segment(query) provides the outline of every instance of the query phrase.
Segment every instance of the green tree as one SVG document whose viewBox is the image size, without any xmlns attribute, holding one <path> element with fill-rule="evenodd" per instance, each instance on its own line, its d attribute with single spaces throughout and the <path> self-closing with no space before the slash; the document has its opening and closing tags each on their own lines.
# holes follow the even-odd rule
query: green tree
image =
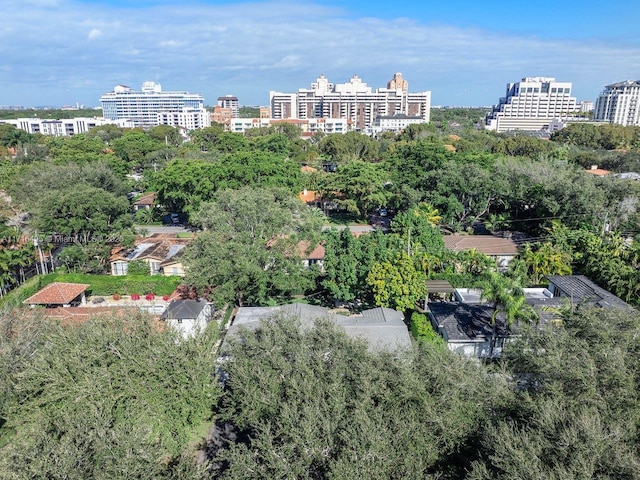
<svg viewBox="0 0 640 480">
<path fill-rule="evenodd" d="M 481 366 L 454 356 L 447 350 L 425 343 L 414 353 L 384 353 L 368 351 L 366 343 L 353 340 L 327 322 L 318 321 L 315 326 L 303 329 L 292 319 L 280 317 L 264 323 L 255 331 L 244 330 L 226 351 L 233 360 L 225 364 L 229 388 L 220 412 L 227 423 L 225 427 L 235 434 L 221 437 L 218 448 L 213 448 L 211 460 L 217 474 L 226 479 L 305 478 L 331 478 L 385 480 L 392 478 L 432 478 L 431 472 L 447 472 L 451 478 L 463 478 L 467 463 L 467 449 L 479 428 L 488 421 L 493 408 L 500 404 L 507 389 L 499 383 L 490 381 Z"/>
<path fill-rule="evenodd" d="M 367 282 L 372 288 L 376 306 L 388 307 L 403 311 L 414 309 L 417 301 L 424 298 L 427 292 L 426 283 L 426 275 L 420 270 L 416 269 L 413 259 L 404 253 L 399 253 L 394 259 L 375 264 L 367 277 Z"/>
<path fill-rule="evenodd" d="M 190 448 L 189 443 L 210 419 L 212 407 L 222 392 L 211 370 L 215 357 L 215 331 L 184 342 L 172 329 L 158 327 L 157 323 L 135 314 L 98 316 L 85 323 L 71 327 L 59 325 L 51 321 L 21 316 L 19 323 L 16 316 L 2 312 L 0 318 L 0 432 L 13 432 L 8 444 L 0 448 L 0 477 L 4 479 L 40 478 L 97 479 L 145 479 L 196 478 L 195 462 L 182 453 Z M 172 476 L 181 472 L 186 476 Z"/>
<path fill-rule="evenodd" d="M 81 184 L 58 193 L 47 192 L 39 202 L 33 213 L 32 226 L 40 232 L 52 233 L 68 236 L 108 237 L 119 231 L 132 227 L 132 219 L 129 212 L 130 206 L 127 200 L 95 187 Z"/>
<path fill-rule="evenodd" d="M 300 241 L 307 241 L 311 245 L 317 244 L 321 221 L 308 207 L 284 190 L 247 187 L 236 190 L 217 191 L 211 202 L 204 203 L 191 218 L 191 222 L 203 228 L 203 232 L 185 249 L 184 259 L 188 283 L 197 287 L 199 291 L 210 291 L 219 306 L 230 301 L 239 305 L 252 304 L 264 304 L 270 299 L 290 295 L 294 292 L 304 290 L 313 286 L 313 273 L 304 269 L 297 246 Z"/>
<path fill-rule="evenodd" d="M 325 176 L 321 188 L 326 198 L 332 198 L 340 205 L 348 211 L 362 218 L 375 209 L 386 205 L 388 199 L 390 195 L 386 187 L 386 175 L 379 165 L 356 160 L 339 167 L 338 172 Z"/>
</svg>

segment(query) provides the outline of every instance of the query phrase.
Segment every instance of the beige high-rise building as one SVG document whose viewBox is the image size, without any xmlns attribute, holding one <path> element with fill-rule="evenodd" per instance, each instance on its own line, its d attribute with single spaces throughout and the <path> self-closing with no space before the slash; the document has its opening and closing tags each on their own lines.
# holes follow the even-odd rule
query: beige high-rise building
<svg viewBox="0 0 640 480">
<path fill-rule="evenodd" d="M 543 77 L 525 77 L 519 82 L 507 84 L 506 94 L 487 116 L 485 121 L 487 129 L 502 132 L 514 130 L 524 130 L 535 131 L 547 128 L 553 120 L 566 120 L 570 113 L 575 113 L 578 109 L 576 98 L 571 96 L 572 84 L 568 82 L 557 82 L 555 78 Z"/>
<path fill-rule="evenodd" d="M 299 89 L 297 93 L 270 92 L 270 102 L 273 119 L 285 119 L 340 118 L 349 120 L 356 130 L 370 132 L 379 116 L 405 115 L 419 118 L 425 123 L 429 123 L 430 115 L 431 91 L 408 93 L 408 83 L 398 72 L 385 88 L 372 89 L 357 75 L 352 76 L 348 83 L 334 84 L 321 74 L 309 89 Z"/>
</svg>

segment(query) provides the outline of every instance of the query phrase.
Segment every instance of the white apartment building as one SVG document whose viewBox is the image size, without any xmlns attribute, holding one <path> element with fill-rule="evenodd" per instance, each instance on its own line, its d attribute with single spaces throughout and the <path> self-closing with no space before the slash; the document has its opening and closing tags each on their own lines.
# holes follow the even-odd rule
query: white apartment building
<svg viewBox="0 0 640 480">
<path fill-rule="evenodd" d="M 557 82 L 555 78 L 543 77 L 525 77 L 519 82 L 507 84 L 505 97 L 500 98 L 499 104 L 494 106 L 492 110 L 485 119 L 487 129 L 502 132 L 514 130 L 524 130 L 535 131 L 547 128 L 553 119 L 564 120 L 571 114 L 579 110 L 575 97 L 571 97 L 572 83 L 568 82 Z"/>
<path fill-rule="evenodd" d="M 180 122 L 185 121 L 191 124 L 201 123 L 203 121 L 193 112 L 200 111 L 205 113 L 203 96 L 199 94 L 194 94 L 184 91 L 162 91 L 161 85 L 154 82 L 144 82 L 141 91 L 135 91 L 128 86 L 120 85 L 116 86 L 113 91 L 100 96 L 104 117 L 113 120 L 127 119 L 132 121 L 135 127 L 149 128 L 163 124 L 159 122 L 165 118 L 180 118 Z M 181 123 L 171 125 L 189 129 L 188 125 Z M 179 114 L 173 117 L 169 114 Z M 165 114 L 165 117 L 158 114 Z"/>
<path fill-rule="evenodd" d="M 625 126 L 640 126 L 640 110 L 639 106 L 640 96 L 640 80 L 638 81 L 627 81 L 615 83 L 607 86 L 597 99 L 594 114 L 595 120 L 618 124 Z"/>
<path fill-rule="evenodd" d="M 32 134 L 41 133 L 39 134 L 54 136 L 70 136 L 88 132 L 92 128 L 109 124 L 114 124 L 121 128 L 134 128 L 133 122 L 126 120 L 110 120 L 103 118 L 96 117 L 92 118 L 79 117 L 70 119 L 54 119 L 24 118 L 0 120 L 0 124 L 3 123 L 10 124 L 17 128 Z"/>
<path fill-rule="evenodd" d="M 303 136 L 308 136 L 320 132 L 327 134 L 336 133 L 343 134 L 352 130 L 350 120 L 339 118 L 322 118 L 300 119 L 285 119 L 263 118 L 232 118 L 229 124 L 229 131 L 236 133 L 244 133 L 248 130 L 255 128 L 268 127 L 280 123 L 292 124 L 300 127 L 302 131 Z"/>
<path fill-rule="evenodd" d="M 405 115 L 421 118 L 423 123 L 429 123 L 430 117 L 431 91 L 408 93 L 408 82 L 397 72 L 385 88 L 372 89 L 355 74 L 347 84 L 333 84 L 323 75 L 317 78 L 316 82 L 312 83 L 310 89 L 299 89 L 297 93 L 270 92 L 270 105 L 273 119 L 312 119 L 316 118 L 333 119 L 341 118 L 351 121 L 355 130 L 364 131 L 372 128 L 377 118 L 381 116 Z"/>
<path fill-rule="evenodd" d="M 382 132 L 400 132 L 405 129 L 408 125 L 415 124 L 424 123 L 422 117 L 416 116 L 412 116 L 401 114 L 396 114 L 398 115 L 386 116 L 381 115 L 377 117 L 370 132 L 374 134 Z"/>
</svg>

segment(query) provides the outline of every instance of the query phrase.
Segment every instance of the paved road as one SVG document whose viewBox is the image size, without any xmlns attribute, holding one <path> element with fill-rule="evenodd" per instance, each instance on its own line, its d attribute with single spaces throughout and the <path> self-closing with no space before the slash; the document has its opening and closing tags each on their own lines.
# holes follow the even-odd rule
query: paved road
<svg viewBox="0 0 640 480">
<path fill-rule="evenodd" d="M 325 225 L 322 230 L 327 230 L 333 228 L 338 230 L 342 230 L 346 228 L 349 228 L 351 232 L 355 234 L 362 233 L 371 232 L 375 227 L 368 225 L 352 225 L 348 226 L 342 225 Z"/>
<path fill-rule="evenodd" d="M 190 231 L 182 226 L 166 225 L 168 226 L 154 226 L 140 225 L 136 225 L 135 228 L 138 229 L 142 229 L 146 231 L 149 235 L 157 233 L 178 233 L 186 232 Z"/>
</svg>

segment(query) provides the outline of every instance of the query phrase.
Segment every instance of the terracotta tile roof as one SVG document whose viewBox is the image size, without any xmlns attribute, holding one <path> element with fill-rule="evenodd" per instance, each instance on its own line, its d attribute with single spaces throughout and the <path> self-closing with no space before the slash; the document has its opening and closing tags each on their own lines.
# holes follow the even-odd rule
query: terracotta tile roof
<svg viewBox="0 0 640 480">
<path fill-rule="evenodd" d="M 156 193 L 152 192 L 144 195 L 137 199 L 133 204 L 137 206 L 144 206 L 146 205 L 151 206 L 155 204 L 156 197 Z"/>
<path fill-rule="evenodd" d="M 296 249 L 296 255 L 303 259 L 316 260 L 323 260 L 325 257 L 325 249 L 322 244 L 318 244 L 313 250 L 309 252 L 310 242 L 306 241 L 302 241 L 297 244 Z"/>
<path fill-rule="evenodd" d="M 311 190 L 304 190 L 299 193 L 299 199 L 306 203 L 317 201 L 320 198 L 315 191 Z"/>
<path fill-rule="evenodd" d="M 48 308 L 35 313 L 43 312 L 43 317 L 52 320 L 59 320 L 61 325 L 79 325 L 93 318 L 119 318 L 132 317 L 140 315 L 140 310 L 136 307 L 120 307 L 74 307 Z M 155 327 L 159 330 L 163 329 L 163 322 L 160 322 L 160 315 L 149 315 Z"/>
<path fill-rule="evenodd" d="M 69 303 L 82 294 L 90 285 L 88 284 L 80 284 L 55 282 L 48 285 L 35 294 L 28 298 L 22 303 L 36 305 L 58 304 L 63 305 Z"/>
<path fill-rule="evenodd" d="M 444 235 L 443 240 L 446 248 L 456 252 L 474 249 L 481 253 L 488 255 L 518 255 L 518 249 L 517 244 L 511 239 L 503 238 L 490 235 Z"/>
<path fill-rule="evenodd" d="M 610 174 L 611 172 L 610 171 L 598 168 L 595 164 L 592 167 L 586 170 L 586 172 L 597 176 L 605 176 Z"/>
</svg>

